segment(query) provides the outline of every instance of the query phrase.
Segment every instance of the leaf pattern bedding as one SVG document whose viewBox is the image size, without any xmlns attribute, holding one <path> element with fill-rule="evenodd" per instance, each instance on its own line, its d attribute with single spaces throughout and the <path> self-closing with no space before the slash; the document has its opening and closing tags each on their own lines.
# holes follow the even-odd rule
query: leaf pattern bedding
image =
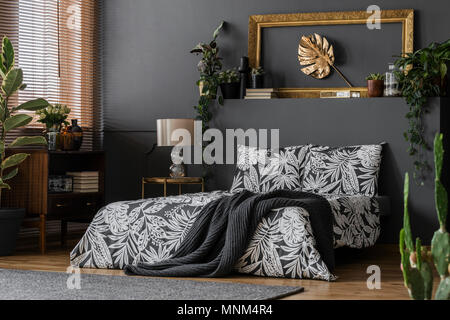
<svg viewBox="0 0 450 320">
<path fill-rule="evenodd" d="M 168 259 L 178 248 L 204 205 L 230 193 L 222 191 L 193 194 L 171 197 L 119 202 L 108 205 L 99 211 L 83 237 L 71 253 L 71 262 L 73 266 L 85 268 L 122 269 L 127 265 L 142 262 L 153 263 Z M 307 210 L 297 207 L 275 209 L 262 220 L 252 238 L 246 251 L 236 264 L 236 272 L 261 276 L 306 279 L 317 279 L 331 281 L 337 279 L 327 268 L 315 246 L 315 240 L 311 227 Z M 363 196 L 331 196 L 325 196 L 330 203 L 334 217 L 334 230 L 335 247 L 347 246 L 354 248 L 362 248 L 374 245 L 380 235 L 379 208 L 377 199 Z"/>
</svg>

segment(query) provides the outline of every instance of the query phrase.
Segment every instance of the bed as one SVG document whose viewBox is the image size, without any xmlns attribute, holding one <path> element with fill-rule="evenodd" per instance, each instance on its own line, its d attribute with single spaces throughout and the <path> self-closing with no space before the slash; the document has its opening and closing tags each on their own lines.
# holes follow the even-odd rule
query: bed
<svg viewBox="0 0 450 320">
<path fill-rule="evenodd" d="M 123 269 L 128 265 L 136 265 L 143 262 L 150 264 L 169 259 L 179 247 L 204 206 L 213 201 L 246 190 L 257 192 L 269 192 L 275 189 L 303 190 L 323 196 L 330 205 L 333 218 L 333 231 L 334 247 L 367 248 L 375 244 L 380 234 L 380 207 L 385 208 L 386 199 L 377 196 L 377 176 L 381 153 L 378 145 L 361 152 L 361 147 L 331 148 L 303 146 L 283 149 L 275 155 L 264 151 L 263 156 L 253 149 L 241 148 L 238 153 L 238 162 L 232 188 L 228 191 L 218 191 L 169 197 L 117 202 L 106 206 L 97 214 L 83 237 L 71 253 L 71 265 L 83 268 Z M 311 228 L 309 212 L 303 207 L 284 207 L 273 210 L 260 221 L 242 257 L 236 262 L 235 272 L 260 276 L 334 281 L 336 277 L 324 262 L 316 246 L 315 235 Z M 339 160 L 338 170 L 330 165 L 329 159 Z M 350 174 L 342 169 L 351 163 Z M 357 164 L 365 161 L 364 166 L 357 168 Z"/>
</svg>

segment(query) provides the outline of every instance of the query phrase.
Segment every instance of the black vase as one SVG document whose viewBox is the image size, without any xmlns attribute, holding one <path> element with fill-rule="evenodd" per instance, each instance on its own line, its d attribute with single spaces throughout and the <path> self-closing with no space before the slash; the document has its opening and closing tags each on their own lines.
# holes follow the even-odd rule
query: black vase
<svg viewBox="0 0 450 320">
<path fill-rule="evenodd" d="M 25 215 L 25 209 L 20 209 L 6 208 L 4 209 L 0 209 L 0 256 L 8 256 L 13 254 L 15 250 L 17 237 L 23 219 Z"/>
<path fill-rule="evenodd" d="M 73 149 L 77 151 L 78 150 L 81 148 L 83 140 L 83 131 L 81 127 L 79 126 L 78 125 L 78 121 L 74 119 L 75 120 L 72 120 L 71 132 L 73 137 Z"/>
<path fill-rule="evenodd" d="M 238 82 L 234 82 L 232 83 L 224 83 L 220 85 L 222 93 L 224 99 L 239 99 L 240 97 L 240 83 Z"/>
<path fill-rule="evenodd" d="M 264 88 L 264 75 L 252 75 L 251 88 L 253 89 L 257 89 Z"/>
</svg>

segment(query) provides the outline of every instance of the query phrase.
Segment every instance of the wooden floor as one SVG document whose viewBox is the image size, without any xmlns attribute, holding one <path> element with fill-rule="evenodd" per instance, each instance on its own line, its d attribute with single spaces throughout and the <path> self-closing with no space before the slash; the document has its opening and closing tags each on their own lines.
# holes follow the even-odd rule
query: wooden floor
<svg viewBox="0 0 450 320">
<path fill-rule="evenodd" d="M 357 250 L 343 249 L 337 250 L 337 266 L 335 273 L 339 278 L 337 282 L 331 283 L 320 281 L 264 278 L 245 276 L 235 276 L 225 279 L 203 280 L 203 281 L 236 282 L 254 284 L 300 286 L 305 287 L 305 292 L 290 296 L 284 299 L 314 300 L 334 299 L 369 299 L 396 300 L 409 299 L 403 284 L 402 277 L 399 267 L 399 257 L 396 245 L 379 245 L 373 248 L 364 250 Z M 68 245 L 66 249 L 61 248 L 56 238 L 49 242 L 49 250 L 47 255 L 40 255 L 32 241 L 24 242 L 13 257 L 0 257 L 0 268 L 58 272 L 65 272 L 69 264 L 69 251 L 76 243 L 76 238 L 68 241 Z M 368 276 L 366 270 L 369 265 L 378 265 L 381 269 L 381 290 L 369 290 L 366 283 Z M 123 276 L 123 272 L 118 270 L 103 270 L 83 269 L 82 273 L 91 273 L 115 276 Z"/>
</svg>

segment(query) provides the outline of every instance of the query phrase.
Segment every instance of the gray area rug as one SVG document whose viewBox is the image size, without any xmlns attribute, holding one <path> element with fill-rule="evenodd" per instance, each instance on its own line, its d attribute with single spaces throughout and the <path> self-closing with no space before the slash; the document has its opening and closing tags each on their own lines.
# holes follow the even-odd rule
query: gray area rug
<svg viewBox="0 0 450 320">
<path fill-rule="evenodd" d="M 227 283 L 165 279 L 144 278 L 121 276 L 111 276 L 80 274 L 80 281 L 76 281 L 73 274 L 0 269 L 0 300 L 270 300 L 284 297 L 304 291 L 302 287 L 251 285 L 247 284 Z M 68 278 L 70 288 L 76 288 L 78 283 L 81 289 L 68 289 Z"/>
</svg>

